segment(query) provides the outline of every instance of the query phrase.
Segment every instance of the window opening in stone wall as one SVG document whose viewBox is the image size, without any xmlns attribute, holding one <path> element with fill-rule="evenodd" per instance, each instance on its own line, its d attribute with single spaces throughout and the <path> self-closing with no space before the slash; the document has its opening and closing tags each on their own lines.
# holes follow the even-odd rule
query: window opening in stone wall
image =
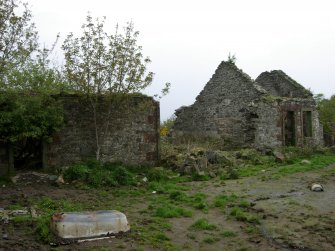
<svg viewBox="0 0 335 251">
<path fill-rule="evenodd" d="M 303 131 L 304 137 L 312 137 L 312 112 L 310 111 L 303 111 Z"/>
<path fill-rule="evenodd" d="M 287 146 L 294 146 L 296 145 L 296 141 L 295 122 L 295 115 L 294 111 L 287 111 L 286 114 L 284 121 L 284 126 L 285 144 Z"/>
</svg>

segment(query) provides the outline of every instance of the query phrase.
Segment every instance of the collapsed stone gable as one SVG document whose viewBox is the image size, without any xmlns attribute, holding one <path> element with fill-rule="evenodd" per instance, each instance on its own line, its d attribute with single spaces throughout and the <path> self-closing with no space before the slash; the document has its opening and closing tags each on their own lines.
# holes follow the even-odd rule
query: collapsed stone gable
<svg viewBox="0 0 335 251">
<path fill-rule="evenodd" d="M 281 70 L 274 70 L 270 72 L 263 72 L 257 77 L 255 81 L 267 91 L 270 95 L 275 96 L 283 97 L 300 98 L 312 98 L 312 93 L 304 88 L 304 87 L 290 77 Z"/>
<path fill-rule="evenodd" d="M 214 74 L 205 87 L 198 96 L 194 104 L 188 107 L 182 107 L 175 112 L 177 117 L 173 129 L 173 135 L 178 136 L 185 136 L 189 135 L 202 136 L 208 136 L 223 139 L 235 145 L 239 145 L 244 143 L 248 137 L 248 131 L 249 124 L 246 123 L 245 116 L 248 116 L 248 106 L 254 99 L 263 94 L 262 91 L 255 87 L 254 83 L 251 78 L 240 70 L 232 63 L 222 62 L 218 67 Z"/>
<path fill-rule="evenodd" d="M 322 129 L 314 101 L 310 93 L 299 84 L 281 71 L 275 71 L 263 73 L 254 81 L 231 62 L 221 62 L 215 73 L 196 99 L 193 105 L 186 107 L 182 107 L 176 111 L 176 120 L 171 133 L 172 137 L 191 137 L 196 139 L 200 137 L 208 137 L 218 139 L 228 146 L 267 148 L 273 148 L 288 145 L 302 146 L 306 144 L 314 144 L 319 145 L 323 144 L 322 137 Z"/>
</svg>

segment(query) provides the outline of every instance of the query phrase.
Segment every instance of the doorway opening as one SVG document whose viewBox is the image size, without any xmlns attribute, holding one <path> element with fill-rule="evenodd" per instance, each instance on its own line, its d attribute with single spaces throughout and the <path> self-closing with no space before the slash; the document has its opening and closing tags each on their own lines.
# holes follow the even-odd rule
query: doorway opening
<svg viewBox="0 0 335 251">
<path fill-rule="evenodd" d="M 25 169 L 32 170 L 41 169 L 43 166 L 43 157 L 42 153 L 43 153 L 42 141 L 36 139 L 28 138 L 14 144 L 12 150 L 13 148 L 14 168 L 17 170 L 27 170 Z"/>
<path fill-rule="evenodd" d="M 310 111 L 303 111 L 303 133 L 305 138 L 308 137 L 312 137 L 312 112 Z"/>
<path fill-rule="evenodd" d="M 296 145 L 296 141 L 295 118 L 295 112 L 293 111 L 287 111 L 286 114 L 284 121 L 284 130 L 285 142 L 285 146 L 294 146 Z"/>
</svg>

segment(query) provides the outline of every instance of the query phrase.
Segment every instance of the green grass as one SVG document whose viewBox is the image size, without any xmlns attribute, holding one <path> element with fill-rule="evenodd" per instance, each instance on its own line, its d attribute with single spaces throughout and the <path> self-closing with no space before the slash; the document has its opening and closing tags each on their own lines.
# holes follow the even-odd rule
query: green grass
<svg viewBox="0 0 335 251">
<path fill-rule="evenodd" d="M 155 191 L 159 194 L 169 194 L 173 192 L 180 191 L 185 191 L 189 190 L 189 188 L 183 185 L 177 184 L 171 181 L 169 182 L 157 182 L 153 181 L 155 182 L 150 182 L 149 187 L 148 186 L 149 191 Z"/>
<path fill-rule="evenodd" d="M 192 217 L 193 214 L 192 211 L 180 207 L 176 207 L 169 205 L 168 205 L 164 207 L 160 207 L 156 209 L 155 216 L 163 218 L 167 218 L 184 217 Z"/>
<path fill-rule="evenodd" d="M 219 241 L 220 239 L 216 237 L 208 236 L 206 236 L 203 240 L 203 242 L 209 244 L 213 244 Z"/>
<path fill-rule="evenodd" d="M 223 194 L 215 197 L 213 205 L 215 206 L 213 207 L 224 207 L 226 206 L 234 203 L 237 202 L 238 198 L 237 196 L 233 194 L 234 195 L 227 195 Z"/>
<path fill-rule="evenodd" d="M 73 202 L 69 200 L 54 200 L 48 197 L 43 197 L 35 202 L 36 204 L 36 208 L 43 214 L 35 219 L 33 220 L 36 222 L 35 233 L 37 234 L 38 240 L 44 243 L 49 243 L 54 240 L 54 236 L 50 230 L 50 225 L 51 217 L 54 213 L 59 212 L 63 212 L 78 211 L 83 208 L 81 204 Z"/>
<path fill-rule="evenodd" d="M 238 175 L 241 177 L 247 177 L 257 175 L 263 172 L 263 170 L 270 171 L 272 177 L 280 177 L 296 173 L 303 172 L 320 169 L 325 167 L 335 162 L 335 154 L 330 152 L 320 153 L 311 153 L 311 155 L 307 156 L 301 152 L 303 150 L 293 150 L 292 156 L 287 159 L 285 163 L 279 164 L 274 162 L 270 162 L 266 164 L 255 164 L 257 165 L 250 164 L 246 164 L 238 168 Z M 311 164 L 302 164 L 301 161 L 305 159 L 311 161 Z"/>
<path fill-rule="evenodd" d="M 238 234 L 230 230 L 222 230 L 220 234 L 221 235 L 226 238 L 232 237 L 236 237 L 237 235 Z"/>
<path fill-rule="evenodd" d="M 179 191 L 173 191 L 169 194 L 169 198 L 171 202 L 178 204 L 185 204 L 199 210 L 204 210 L 202 211 L 206 212 L 208 211 L 208 207 L 206 199 L 207 195 L 203 193 L 195 193 L 194 195 L 188 196 L 185 192 Z"/>
<path fill-rule="evenodd" d="M 153 217 L 151 217 L 147 224 L 134 224 L 130 233 L 130 235 L 135 235 L 131 238 L 136 238 L 140 243 L 142 245 L 149 245 L 157 249 L 170 250 L 177 250 L 172 243 L 170 238 L 166 235 L 165 231 L 170 230 L 172 225 L 168 224 L 165 219 Z"/>
<path fill-rule="evenodd" d="M 210 224 L 207 219 L 203 218 L 200 218 L 202 219 L 198 219 L 195 223 L 192 224 L 190 228 L 196 230 L 216 230 L 217 228 L 217 226 L 213 224 Z"/>
<path fill-rule="evenodd" d="M 238 173 L 240 177 L 247 177 L 254 176 L 262 172 L 262 170 L 266 170 L 270 167 L 266 165 L 246 165 L 242 167 L 241 166 L 238 170 Z"/>
<path fill-rule="evenodd" d="M 33 221 L 32 220 L 32 217 L 29 215 L 18 215 L 14 217 L 11 220 L 16 223 L 29 222 Z"/>
<path fill-rule="evenodd" d="M 278 167 L 278 174 L 282 176 L 283 176 L 300 172 L 306 172 L 308 171 L 320 169 L 325 167 L 333 163 L 335 163 L 335 155 L 333 154 L 327 153 L 329 154 L 319 154 L 315 155 L 310 158 L 311 164 L 301 164 L 301 159 L 297 160 L 292 164 Z"/>
<path fill-rule="evenodd" d="M 20 204 L 12 204 L 8 206 L 7 209 L 10 210 L 21 210 L 26 208 Z"/>
<path fill-rule="evenodd" d="M 238 221 L 246 222 L 251 223 L 259 224 L 260 222 L 258 216 L 245 211 L 238 207 L 235 207 L 231 210 L 230 215 L 232 216 Z"/>
</svg>

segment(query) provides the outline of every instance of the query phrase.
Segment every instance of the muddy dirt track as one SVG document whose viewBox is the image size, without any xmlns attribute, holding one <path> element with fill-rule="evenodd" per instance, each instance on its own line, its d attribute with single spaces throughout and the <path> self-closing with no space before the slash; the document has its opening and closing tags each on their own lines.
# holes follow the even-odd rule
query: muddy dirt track
<svg viewBox="0 0 335 251">
<path fill-rule="evenodd" d="M 202 193 L 207 195 L 209 205 L 218 194 L 232 194 L 244 198 L 251 203 L 248 211 L 259 218 L 259 224 L 236 220 L 219 208 L 211 207 L 206 211 L 200 210 L 194 210 L 192 217 L 168 218 L 169 228 L 155 229 L 165 233 L 166 241 L 172 245 L 165 245 L 154 242 L 145 241 L 144 233 L 147 228 L 149 232 L 158 225 L 152 225 L 153 219 L 146 211 L 155 195 L 150 191 L 139 192 L 134 195 L 116 193 L 118 187 L 108 190 L 86 189 L 74 188 L 72 184 L 58 187 L 48 182 L 37 183 L 32 180 L 1 187 L 0 207 L 5 209 L 16 204 L 29 207 L 32 202 L 46 196 L 55 200 L 67 199 L 71 201 L 83 203 L 91 210 L 104 208 L 122 210 L 127 216 L 132 229 L 130 233 L 103 241 L 80 243 L 71 243 L 54 247 L 37 241 L 36 235 L 33 230 L 36 226 L 34 222 L 1 222 L 0 231 L 0 250 L 168 250 L 303 250 L 335 250 L 335 164 L 319 170 L 290 175 L 273 179 L 271 173 L 265 172 L 256 176 L 236 180 L 222 181 L 217 178 L 208 181 L 188 182 L 182 184 L 187 189 L 187 194 Z M 214 223 L 217 227 L 216 231 L 206 230 L 196 231 L 189 227 L 199 218 L 206 218 L 210 223 Z M 311 192 L 308 186 L 314 182 L 321 183 L 324 187 L 324 192 Z"/>
</svg>

